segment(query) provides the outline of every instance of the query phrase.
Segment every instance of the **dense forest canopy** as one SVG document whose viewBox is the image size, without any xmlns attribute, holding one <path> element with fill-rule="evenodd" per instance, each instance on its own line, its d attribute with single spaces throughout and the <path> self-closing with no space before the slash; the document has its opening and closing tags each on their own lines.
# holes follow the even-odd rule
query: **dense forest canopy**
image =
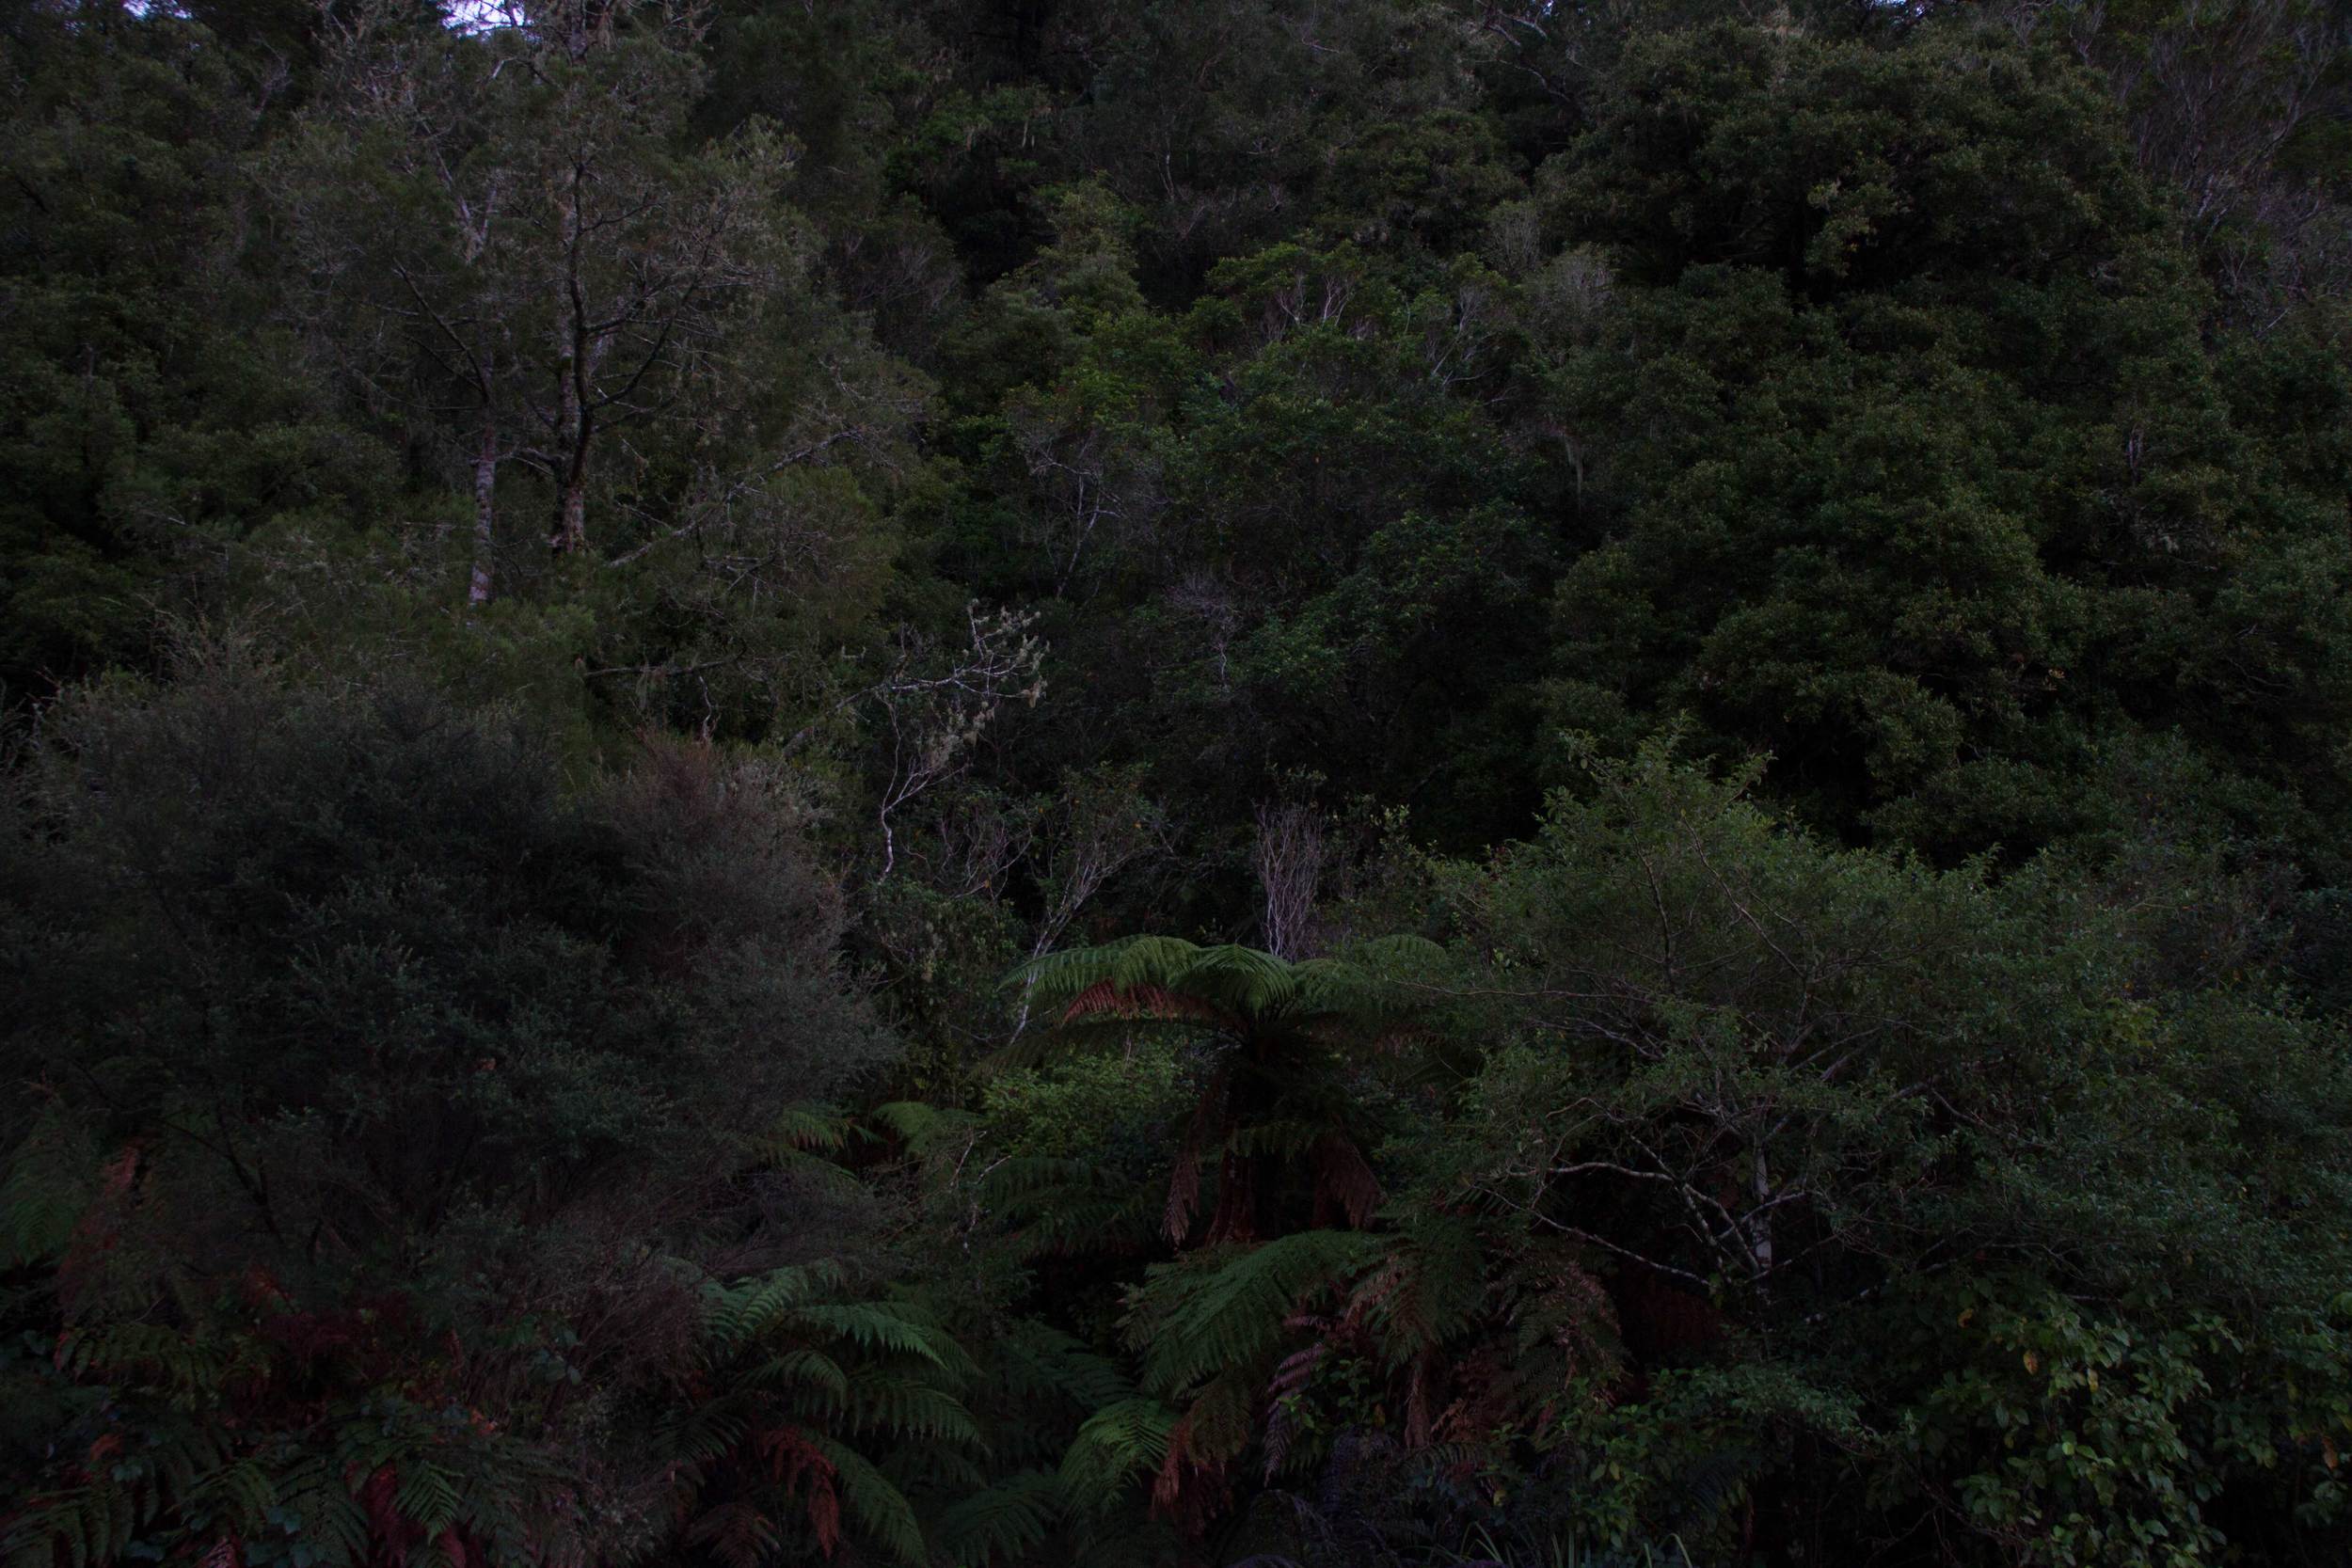
<svg viewBox="0 0 2352 1568">
<path fill-rule="evenodd" d="M 2339 0 L 0 0 L 0 1558 L 23 1568 L 601 1568 L 1590 1565 L 2180 1568 L 2352 1559 L 2352 12 Z"/>
</svg>

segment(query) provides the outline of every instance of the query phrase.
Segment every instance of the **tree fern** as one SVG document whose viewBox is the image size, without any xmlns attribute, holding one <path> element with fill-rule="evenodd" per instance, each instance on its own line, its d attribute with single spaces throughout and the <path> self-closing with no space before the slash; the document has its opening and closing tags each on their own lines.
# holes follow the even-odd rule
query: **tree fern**
<svg viewBox="0 0 2352 1568">
<path fill-rule="evenodd" d="M 710 1551 L 753 1568 L 784 1553 L 787 1534 L 771 1532 L 777 1520 L 799 1516 L 819 1549 L 828 1550 L 846 1531 L 903 1562 L 924 1561 L 926 1549 L 916 1511 L 894 1471 L 946 1484 L 979 1485 L 982 1478 L 968 1457 L 981 1449 L 979 1427 L 959 1395 L 975 1370 L 971 1357 L 930 1312 L 910 1299 L 845 1299 L 840 1269 L 803 1264 L 732 1282 L 706 1281 L 701 1294 L 711 1393 L 665 1434 L 683 1484 L 690 1532 Z M 896 1463 L 885 1467 L 866 1456 L 878 1445 L 893 1449 Z"/>
<path fill-rule="evenodd" d="M 1032 1255 L 1070 1254 L 1089 1250 L 1127 1250 L 1146 1245 L 1152 1236 L 1163 1198 L 1152 1189 L 1082 1160 L 1030 1156 L 999 1161 L 979 1182 L 980 1198 L 1001 1222 L 1014 1228 L 1024 1248 Z"/>
<path fill-rule="evenodd" d="M 98 1193 L 99 1148 L 87 1133 L 52 1106 L 37 1117 L 8 1154 L 5 1175 L 0 1177 L 0 1267 L 17 1267 L 55 1258 L 65 1250 L 76 1226 Z"/>
<path fill-rule="evenodd" d="M 1072 1509 L 1098 1515 L 1108 1512 L 1128 1496 L 1134 1481 L 1157 1471 L 1168 1456 L 1170 1436 L 1180 1414 L 1157 1399 L 1140 1395 L 1100 1410 L 1081 1426 L 1058 1466 L 1057 1481 Z"/>
<path fill-rule="evenodd" d="M 834 1358 L 810 1346 L 796 1346 L 751 1369 L 750 1379 L 764 1387 L 806 1390 L 834 1408 L 846 1407 L 850 1397 L 850 1375 Z"/>
<path fill-rule="evenodd" d="M 978 1127 L 977 1118 L 961 1110 L 919 1101 L 891 1101 L 874 1107 L 868 1114 L 878 1125 L 901 1141 L 916 1157 L 925 1157 L 960 1145 Z"/>
<path fill-rule="evenodd" d="M 1033 1470 L 1015 1474 L 956 1502 L 942 1513 L 933 1531 L 938 1547 L 957 1568 L 980 1568 L 995 1559 L 1020 1560 L 1046 1538 L 1067 1507 L 1062 1479 L 1049 1472 Z"/>
<path fill-rule="evenodd" d="M 811 1304 L 793 1310 L 794 1322 L 815 1331 L 846 1338 L 865 1351 L 893 1353 L 913 1356 L 943 1370 L 955 1370 L 959 1374 L 969 1370 L 969 1358 L 942 1329 L 902 1304 L 884 1302 Z"/>
<path fill-rule="evenodd" d="M 1312 1294 L 1337 1289 L 1380 1253 L 1379 1240 L 1359 1232 L 1304 1231 L 1244 1250 L 1155 1267 L 1136 1294 L 1127 1320 L 1127 1336 L 1144 1354 L 1145 1386 L 1165 1396 L 1180 1397 L 1231 1366 L 1269 1360 L 1283 1339 L 1287 1319 Z"/>
<path fill-rule="evenodd" d="M 977 1447 L 982 1442 L 969 1411 L 954 1396 L 931 1383 L 889 1371 L 863 1370 L 852 1379 L 845 1409 L 861 1430 L 882 1433 L 898 1438 L 921 1437 Z"/>
<path fill-rule="evenodd" d="M 1323 1020 L 1355 1028 L 1405 1022 L 1422 1010 L 1422 995 L 1402 981 L 1432 972 L 1442 960 L 1442 950 L 1418 939 L 1393 939 L 1362 946 L 1351 958 L 1319 958 L 1294 963 L 1263 951 L 1236 944 L 1203 946 L 1171 936 L 1137 935 L 1096 947 L 1072 949 L 1041 957 L 1016 970 L 1010 982 L 1027 988 L 1034 1006 L 1070 1027 L 1152 1019 L 1250 1028 L 1279 1021 L 1304 1026 Z"/>
<path fill-rule="evenodd" d="M 114 1323 L 61 1332 L 53 1356 L 59 1370 L 73 1377 L 100 1376 L 159 1385 L 183 1405 L 209 1398 L 223 1385 L 245 1348 L 225 1339 L 192 1334 L 170 1326 L 141 1323 Z"/>
<path fill-rule="evenodd" d="M 460 1508 L 460 1494 L 451 1478 L 430 1460 L 420 1459 L 404 1467 L 397 1479 L 395 1501 L 400 1513 L 430 1536 L 437 1536 L 456 1522 Z"/>
<path fill-rule="evenodd" d="M 819 1104 L 788 1105 L 773 1118 L 764 1140 L 769 1149 L 839 1151 L 849 1143 L 854 1131 L 854 1122 L 836 1106 Z"/>
<path fill-rule="evenodd" d="M 766 1330 L 793 1311 L 840 1284 L 843 1275 L 837 1264 L 821 1261 L 784 1268 L 729 1285 L 711 1280 L 704 1286 L 705 1330 L 713 1346 L 724 1351 Z"/>
<path fill-rule="evenodd" d="M 859 1452 L 836 1440 L 820 1436 L 812 1441 L 833 1466 L 844 1513 L 882 1549 L 912 1568 L 925 1568 L 930 1554 L 920 1523 L 907 1497 Z"/>
<path fill-rule="evenodd" d="M 1041 1322 L 1023 1321 L 1003 1330 L 993 1344 L 993 1360 L 999 1379 L 1016 1399 L 1029 1400 L 1057 1396 L 1084 1410 L 1098 1410 L 1132 1396 L 1133 1385 L 1125 1370 L 1114 1360 L 1097 1354 L 1073 1337 Z"/>
<path fill-rule="evenodd" d="M 1270 953 L 1233 944 L 1201 946 L 1175 938 L 1148 935 L 1041 957 L 1011 976 L 1056 1022 L 1017 1048 L 1026 1059 L 1071 1048 L 1090 1035 L 1149 1024 L 1200 1032 L 1218 1056 L 1179 1139 L 1163 1210 L 1165 1232 L 1181 1244 L 1252 1239 L 1263 1233 L 1268 1169 L 1312 1164 L 1314 1209 L 1361 1224 L 1379 1200 L 1379 1189 L 1363 1156 L 1353 1098 L 1340 1091 L 1339 1074 L 1349 1061 L 1366 1059 L 1411 1036 L 1426 1008 L 1427 991 L 1404 983 L 1409 974 L 1431 968 L 1437 950 L 1425 943 L 1391 943 L 1363 950 L 1363 957 L 1288 962 Z M 1218 1162 L 1217 1199 L 1204 1227 L 1196 1223 L 1202 1193 L 1201 1161 Z"/>
<path fill-rule="evenodd" d="M 1486 1275 L 1475 1228 L 1467 1221 L 1452 1215 L 1420 1215 L 1402 1236 L 1391 1259 L 1396 1277 L 1368 1314 L 1391 1365 L 1401 1365 L 1415 1356 L 1431 1352 L 1469 1329 L 1485 1303 Z"/>
</svg>

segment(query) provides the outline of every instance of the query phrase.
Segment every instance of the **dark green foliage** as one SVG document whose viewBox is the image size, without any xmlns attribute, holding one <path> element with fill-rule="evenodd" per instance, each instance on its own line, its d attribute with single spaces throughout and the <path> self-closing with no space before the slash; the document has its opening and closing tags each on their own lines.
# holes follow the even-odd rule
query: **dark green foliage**
<svg viewBox="0 0 2352 1568">
<path fill-rule="evenodd" d="M 2199 333 L 2205 299 L 2086 76 L 2048 54 L 1947 26 L 1899 51 L 1762 29 L 1720 27 L 1637 47 L 1588 141 L 1546 169 L 1547 223 L 1616 261 L 1625 299 L 1619 337 L 1564 356 L 1552 383 L 1562 421 L 1599 449 L 1601 482 L 1621 512 L 1561 585 L 1555 710 L 1568 725 L 1619 735 L 1686 711 L 1731 752 L 1771 751 L 1777 788 L 1821 824 L 1951 853 L 2033 847 L 2101 819 L 2097 753 L 2175 729 L 2265 784 L 2334 809 L 2342 784 L 2327 732 L 2348 691 L 2331 621 L 2344 602 L 2341 468 L 2311 487 L 2258 462 L 2256 441 L 2234 426 Z"/>
<path fill-rule="evenodd" d="M 2150 1568 L 2337 1564 L 2352 1554 L 2352 533 L 2348 60 L 2339 0 L 1944 6 L 1102 0 L 16 0 L 0 15 L 0 1556 L 25 1568 L 601 1568 L 1594 1565 Z"/>
<path fill-rule="evenodd" d="M 885 1057 L 884 1043 L 836 974 L 837 899 L 801 848 L 774 782 L 669 744 L 582 799 L 559 788 L 553 760 L 520 722 L 401 689 L 301 689 L 257 674 L 233 652 L 190 657 L 168 689 L 91 692 L 49 714 L 8 837 L 9 1058 L 21 1075 L 8 1187 L 14 1265 L 55 1268 L 11 1277 L 9 1324 L 39 1355 L 9 1366 L 10 1396 L 69 1418 L 72 1441 L 23 1430 L 8 1463 L 22 1487 L 53 1499 L 11 1525 L 13 1546 L 37 1559 L 54 1537 L 82 1558 L 112 1561 L 128 1543 L 256 1542 L 314 1483 L 340 1499 L 300 1527 L 325 1561 L 446 1537 L 461 1551 L 584 1551 L 665 1524 L 630 1497 L 669 1460 L 630 1425 L 704 1354 L 731 1357 L 768 1329 L 764 1296 L 720 1295 L 707 1328 L 669 1251 L 731 1269 L 805 1247 L 840 1202 L 803 1183 L 749 1178 L 779 1105 L 853 1087 Z M 864 1356 L 820 1437 L 958 1433 L 917 1385 L 892 1385 L 891 1357 L 945 1365 L 913 1320 L 857 1303 L 800 1305 L 794 1327 Z M 860 1528 L 900 1528 L 883 1495 L 845 1478 L 843 1502 Z"/>
<path fill-rule="evenodd" d="M 225 541 L 278 515 L 347 504 L 380 493 L 390 467 L 384 451 L 339 419 L 295 340 L 264 322 L 265 295 L 246 264 L 254 204 L 240 164 L 257 146 L 272 86 L 223 53 L 203 26 L 162 14 L 135 20 L 100 6 L 77 21 L 60 8 L 13 6 L 4 36 L 9 177 L 0 187 L 0 682 L 21 697 L 116 663 L 149 663 L 155 613 L 199 601 L 208 560 Z"/>
</svg>

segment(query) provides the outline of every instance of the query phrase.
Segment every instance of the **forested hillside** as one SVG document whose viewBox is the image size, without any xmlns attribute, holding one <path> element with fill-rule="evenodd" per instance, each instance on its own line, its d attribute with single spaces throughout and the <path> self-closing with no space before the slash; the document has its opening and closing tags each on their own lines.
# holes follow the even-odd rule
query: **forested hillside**
<svg viewBox="0 0 2352 1568">
<path fill-rule="evenodd" d="M 2352 1559 L 2352 6 L 2321 0 L 0 0 L 0 1559 L 12 1568 L 2295 1568 Z"/>
</svg>

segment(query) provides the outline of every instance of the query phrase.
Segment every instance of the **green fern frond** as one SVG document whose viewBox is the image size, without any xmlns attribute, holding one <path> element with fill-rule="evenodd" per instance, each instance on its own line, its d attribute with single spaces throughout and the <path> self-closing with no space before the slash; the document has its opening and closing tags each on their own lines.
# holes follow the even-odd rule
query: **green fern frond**
<svg viewBox="0 0 2352 1568">
<path fill-rule="evenodd" d="M 278 1497 L 276 1477 L 260 1457 L 246 1454 L 219 1466 L 190 1486 L 185 1495 L 191 1509 L 230 1521 L 243 1532 L 262 1520 Z"/>
<path fill-rule="evenodd" d="M 686 1543 L 706 1548 L 728 1568 L 751 1568 L 771 1561 L 784 1542 L 777 1524 L 752 1502 L 734 1498 L 710 1509 L 692 1519 L 683 1533 Z"/>
<path fill-rule="evenodd" d="M 1295 967 L 1269 952 L 1230 943 L 1197 949 L 1166 984 L 1177 993 L 1205 999 L 1242 1018 L 1267 1016 L 1294 1007 L 1298 995 Z"/>
<path fill-rule="evenodd" d="M 852 1124 L 847 1115 L 834 1105 L 807 1104 L 787 1107 L 772 1120 L 762 1142 L 771 1150 L 838 1151 L 847 1146 L 852 1133 Z"/>
<path fill-rule="evenodd" d="M 1017 1156 L 996 1162 L 977 1185 L 982 1201 L 995 1209 L 1009 1211 L 1046 1195 L 1057 1196 L 1072 1188 L 1104 1184 L 1108 1178 L 1100 1168 L 1083 1160 L 1051 1156 Z"/>
<path fill-rule="evenodd" d="M 1097 946 L 1069 949 L 1038 957 L 1014 971 L 1007 985 L 1027 988 L 1032 1006 L 1049 1015 L 1060 1012 L 1079 994 L 1099 984 L 1122 991 L 1166 987 L 1203 951 L 1197 944 L 1180 938 L 1141 933 Z"/>
<path fill-rule="evenodd" d="M 896 1437 L 915 1436 L 978 1448 L 983 1443 L 970 1412 L 949 1393 L 932 1384 L 886 1372 L 865 1370 L 852 1377 L 847 1402 L 848 1415 L 861 1430 L 885 1432 Z"/>
<path fill-rule="evenodd" d="M 400 1472 L 393 1504 L 402 1516 L 430 1535 L 438 1534 L 455 1523 L 461 1504 L 458 1490 L 447 1474 L 430 1461 L 412 1459 Z"/>
<path fill-rule="evenodd" d="M 868 1115 L 919 1158 L 954 1146 L 969 1136 L 979 1124 L 979 1118 L 958 1109 L 915 1101 L 892 1101 L 875 1107 Z"/>
<path fill-rule="evenodd" d="M 1465 1331 L 1484 1305 L 1486 1275 L 1483 1254 L 1474 1227 L 1457 1217 L 1440 1214 L 1422 1217 L 1409 1227 L 1395 1256 L 1400 1274 L 1392 1289 L 1386 1291 L 1370 1314 L 1392 1365 L 1400 1366 Z"/>
<path fill-rule="evenodd" d="M 5 1539 L 8 1568 L 52 1568 L 60 1556 L 71 1568 L 87 1568 L 111 1562 L 136 1535 L 149 1514 L 133 1490 L 104 1477 L 56 1497 L 12 1523 Z"/>
<path fill-rule="evenodd" d="M 1053 1474 L 1035 1470 L 1018 1473 L 981 1492 L 960 1500 L 940 1516 L 934 1532 L 939 1547 L 958 1568 L 981 1568 L 993 1559 L 1018 1560 L 1033 1550 L 1050 1532 L 1064 1508 L 1060 1480 Z"/>
<path fill-rule="evenodd" d="M 689 1408 L 683 1417 L 668 1426 L 663 1434 L 666 1449 L 677 1455 L 698 1479 L 704 1468 L 717 1462 L 742 1442 L 749 1429 L 749 1421 L 740 1411 L 727 1404 L 716 1403 Z"/>
<path fill-rule="evenodd" d="M 1074 1510 L 1101 1514 L 1114 1508 L 1136 1480 L 1156 1471 L 1166 1459 L 1171 1433 L 1179 1418 L 1176 1412 L 1153 1398 L 1136 1397 L 1102 1409 L 1079 1428 L 1058 1468 L 1057 1480 L 1067 1504 Z"/>
<path fill-rule="evenodd" d="M 286 1518 L 295 1521 L 314 1560 L 338 1568 L 355 1568 L 366 1559 L 369 1538 L 368 1520 L 337 1468 L 323 1460 L 310 1457 L 282 1473 L 278 1484 L 278 1508 Z M 405 1475 L 395 1507 L 414 1523 L 429 1524 L 420 1513 L 428 1509 L 442 1511 L 439 1528 L 454 1519 L 457 1503 L 454 1489 L 435 1470 L 433 1479 L 409 1496 Z"/>
<path fill-rule="evenodd" d="M 813 1193 L 841 1200 L 853 1200 L 867 1190 L 857 1172 L 844 1165 L 827 1154 L 787 1147 L 766 1148 L 761 1155 L 769 1167 L 796 1178 Z"/>
<path fill-rule="evenodd" d="M 1256 1432 L 1255 1417 L 1261 1380 L 1235 1369 L 1217 1375 L 1201 1387 L 1187 1409 L 1183 1424 L 1184 1457 L 1198 1465 L 1219 1464 L 1238 1456 L 1248 1445 Z"/>
<path fill-rule="evenodd" d="M 1073 1336 L 1043 1323 L 1026 1320 L 998 1338 L 994 1362 L 1000 1382 L 1015 1399 L 1026 1402 L 1056 1396 L 1091 1412 L 1133 1396 L 1132 1382 L 1118 1362 L 1095 1353 Z"/>
<path fill-rule="evenodd" d="M 5 1178 L 0 1180 L 0 1267 L 20 1267 L 54 1258 L 64 1252 L 80 1219 L 97 1195 L 100 1157 L 97 1143 L 53 1106 L 39 1116 L 9 1154 Z"/>
<path fill-rule="evenodd" d="M 1152 1235 L 1160 1198 L 1154 1190 L 1082 1161 L 1042 1157 L 1005 1160 L 991 1173 L 981 1188 L 982 1199 L 1005 1223 L 1021 1230 L 1025 1250 L 1034 1256 L 1067 1253 L 1088 1248 L 1142 1243 Z"/>
<path fill-rule="evenodd" d="M 1137 1293 L 1127 1321 L 1128 1340 L 1145 1354 L 1145 1386 L 1165 1396 L 1180 1398 L 1224 1369 L 1270 1357 L 1279 1345 L 1287 1318 L 1313 1294 L 1334 1289 L 1375 1259 L 1381 1242 L 1361 1232 L 1303 1231 L 1244 1250 L 1155 1266 Z"/>
<path fill-rule="evenodd" d="M 796 1323 L 847 1339 L 866 1351 L 908 1354 L 947 1372 L 968 1370 L 968 1360 L 946 1334 L 909 1307 L 898 1303 L 832 1303 L 806 1306 L 794 1314 Z"/>
<path fill-rule="evenodd" d="M 1359 944 L 1346 956 L 1291 963 L 1262 950 L 1232 943 L 1203 947 L 1176 938 L 1146 935 L 1041 957 L 1014 972 L 1012 982 L 1028 987 L 1031 1004 L 1056 1022 L 1057 1034 L 1104 1023 L 1128 1030 L 1142 1022 L 1203 1024 L 1243 1033 L 1280 1028 L 1319 1034 L 1341 1030 L 1356 1038 L 1375 1038 L 1402 1032 L 1426 1008 L 1430 980 L 1442 970 L 1444 950 L 1418 938 L 1395 938 Z M 1047 1047 L 1031 1040 L 1026 1053 L 1036 1056 Z"/>
<path fill-rule="evenodd" d="M 74 1377 L 103 1375 L 117 1380 L 134 1380 L 160 1386 L 183 1405 L 208 1398 L 222 1386 L 238 1359 L 235 1348 L 222 1342 L 195 1338 L 178 1328 L 140 1323 L 118 1323 L 60 1334 L 55 1354 L 58 1369 Z"/>
<path fill-rule="evenodd" d="M 731 1348 L 759 1335 L 824 1292 L 838 1288 L 844 1278 L 839 1266 L 827 1260 L 782 1268 L 730 1285 L 710 1282 L 705 1285 L 705 1322 L 707 1337 L 721 1349 Z"/>
<path fill-rule="evenodd" d="M 910 1568 L 927 1568 L 930 1552 L 914 1510 L 902 1492 L 864 1456 L 830 1437 L 817 1436 L 812 1440 L 815 1447 L 834 1467 L 836 1489 L 848 1516 L 878 1545 Z"/>
<path fill-rule="evenodd" d="M 850 1397 L 849 1375 L 836 1360 L 816 1350 L 802 1346 L 760 1364 L 747 1374 L 746 1381 L 764 1388 L 799 1388 L 811 1390 L 822 1397 L 834 1409 L 845 1406 Z"/>
</svg>

